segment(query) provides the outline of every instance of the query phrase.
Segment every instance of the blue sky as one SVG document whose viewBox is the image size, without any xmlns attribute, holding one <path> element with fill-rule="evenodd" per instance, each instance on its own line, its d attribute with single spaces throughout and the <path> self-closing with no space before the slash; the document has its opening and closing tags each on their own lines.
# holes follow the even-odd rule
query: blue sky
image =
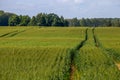
<svg viewBox="0 0 120 80">
<path fill-rule="evenodd" d="M 60 16 L 64 16 L 66 18 L 71 18 L 75 17 L 80 18 L 94 18 L 92 17 L 100 18 L 102 17 L 105 18 L 113 17 L 111 18 L 118 17 L 120 18 L 120 0 L 0 0 L 0 10 L 3 10 L 7 12 L 12 12 L 17 14 L 20 15 L 20 14 L 25 15 L 34 16 L 41 12 L 48 13 L 55 13 L 59 15 Z"/>
</svg>

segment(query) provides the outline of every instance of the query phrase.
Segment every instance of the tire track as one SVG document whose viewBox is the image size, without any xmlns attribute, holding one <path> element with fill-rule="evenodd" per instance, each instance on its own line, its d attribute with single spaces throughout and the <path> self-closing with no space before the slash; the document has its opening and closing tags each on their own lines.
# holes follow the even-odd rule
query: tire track
<svg viewBox="0 0 120 80">
<path fill-rule="evenodd" d="M 9 37 L 13 37 L 21 33 L 27 31 L 25 30 L 21 30 L 23 31 L 18 31 L 10 35 Z"/>
<path fill-rule="evenodd" d="M 75 49 L 76 50 L 80 50 L 81 46 L 82 48 L 84 44 L 88 39 L 88 27 L 85 32 L 85 39 L 79 44 L 78 45 Z"/>
<path fill-rule="evenodd" d="M 18 32 L 18 30 L 14 30 L 16 31 L 9 32 L 2 35 L 0 37 L 4 37 L 16 32 Z"/>
<path fill-rule="evenodd" d="M 68 79 L 73 80 L 74 78 L 74 74 L 77 69 L 75 65 L 75 56 L 76 56 L 78 51 L 80 50 L 88 39 L 88 27 L 85 32 L 85 39 L 81 42 L 73 49 L 70 50 L 70 78 Z"/>
<path fill-rule="evenodd" d="M 17 30 L 10 32 L 4 34 L 0 36 L 1 38 L 4 37 L 14 37 L 15 36 L 28 30 L 31 29 L 31 28 L 27 29 L 18 31 L 20 30 Z"/>
<path fill-rule="evenodd" d="M 102 44 L 97 38 L 95 34 L 95 28 L 93 28 L 92 31 L 94 40 L 95 46 L 99 48 L 106 53 L 107 53 L 108 56 L 112 59 L 114 63 L 120 71 L 120 63 L 118 63 L 118 60 L 120 62 L 120 54 L 115 51 L 116 50 L 111 49 L 107 49 L 103 46 L 102 45 Z"/>
<path fill-rule="evenodd" d="M 101 46 L 99 42 L 96 37 L 95 32 L 95 28 L 92 29 L 92 30 L 94 42 L 96 47 L 100 47 Z"/>
</svg>

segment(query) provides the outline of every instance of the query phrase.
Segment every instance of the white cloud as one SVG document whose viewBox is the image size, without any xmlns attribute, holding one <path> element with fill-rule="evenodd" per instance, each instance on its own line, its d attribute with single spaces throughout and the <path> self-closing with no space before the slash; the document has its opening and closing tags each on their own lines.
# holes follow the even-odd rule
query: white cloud
<svg viewBox="0 0 120 80">
<path fill-rule="evenodd" d="M 84 0 L 57 0 L 58 2 L 67 3 L 74 3 L 79 4 L 84 2 Z"/>
<path fill-rule="evenodd" d="M 41 12 L 50 13 L 55 13 L 59 15 L 62 15 L 67 18 L 72 17 L 70 18 L 75 17 L 116 17 L 116 16 L 120 17 L 120 10 L 119 12 L 120 6 L 120 0 L 51 0 L 53 1 L 49 0 L 43 0 L 45 1 L 41 0 L 0 0 L 0 9 L 3 10 L 7 11 L 8 12 L 12 12 L 20 14 L 28 14 L 33 16 L 34 14 L 34 17 L 37 13 Z"/>
<path fill-rule="evenodd" d="M 69 0 L 60 0 L 63 2 L 69 2 Z"/>
<path fill-rule="evenodd" d="M 57 0 L 57 2 L 60 2 L 65 3 L 71 1 L 69 0 Z"/>
<path fill-rule="evenodd" d="M 74 0 L 75 3 L 83 3 L 85 1 L 83 0 Z"/>
</svg>

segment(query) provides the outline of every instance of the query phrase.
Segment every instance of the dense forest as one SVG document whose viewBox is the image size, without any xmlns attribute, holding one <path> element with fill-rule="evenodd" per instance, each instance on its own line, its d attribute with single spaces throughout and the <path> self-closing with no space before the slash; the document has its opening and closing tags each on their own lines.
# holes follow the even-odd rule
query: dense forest
<svg viewBox="0 0 120 80">
<path fill-rule="evenodd" d="M 50 14 L 42 13 L 37 14 L 36 16 L 30 17 L 27 15 L 18 15 L 13 13 L 5 12 L 1 10 L 0 11 L 0 26 L 72 26 L 76 27 L 79 26 L 77 27 L 82 26 L 91 26 L 89 27 L 93 26 L 96 27 L 100 26 L 103 27 L 105 26 L 112 27 L 110 26 L 115 27 L 113 26 L 118 27 L 120 27 L 120 18 L 85 18 L 79 19 L 75 18 L 69 19 L 64 19 L 64 17 L 62 16 L 58 16 L 57 14 L 51 13 Z"/>
</svg>

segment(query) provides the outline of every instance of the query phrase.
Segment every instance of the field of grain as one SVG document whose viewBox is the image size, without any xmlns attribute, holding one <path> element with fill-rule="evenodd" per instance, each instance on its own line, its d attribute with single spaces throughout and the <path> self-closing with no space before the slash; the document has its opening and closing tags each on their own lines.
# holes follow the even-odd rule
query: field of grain
<svg viewBox="0 0 120 80">
<path fill-rule="evenodd" d="M 111 55 L 111 57 L 114 61 L 114 62 L 117 66 L 120 71 L 120 30 L 117 26 L 116 28 L 97 28 L 96 31 L 97 34 L 96 35 L 98 38 L 99 42 L 102 47 L 109 55 L 110 57 Z"/>
<path fill-rule="evenodd" d="M 48 28 L 42 27 L 1 27 L 0 30 L 0 80 L 119 80 L 120 78 L 120 66 L 119 68 L 120 62 L 120 28 L 101 28 L 73 27 L 46 27 Z"/>
<path fill-rule="evenodd" d="M 95 35 L 100 34 L 104 33 L 102 29 L 102 33 L 99 33 L 99 30 L 102 28 L 95 30 L 97 29 L 91 28 L 89 28 L 88 31 L 87 36 L 88 34 L 87 38 L 88 37 L 83 46 L 79 49 L 77 55 L 76 53 L 75 61 L 76 63 L 75 64 L 76 70 L 74 74 L 74 78 L 72 79 L 77 80 L 119 80 L 120 76 L 119 77 L 120 73 L 120 72 L 114 61 L 111 56 L 113 55 L 109 55 L 109 54 L 101 45 L 99 40 L 98 42 L 98 38 L 102 38 Z M 105 32 L 107 33 L 106 30 Z M 118 57 L 120 57 L 119 55 Z"/>
</svg>

